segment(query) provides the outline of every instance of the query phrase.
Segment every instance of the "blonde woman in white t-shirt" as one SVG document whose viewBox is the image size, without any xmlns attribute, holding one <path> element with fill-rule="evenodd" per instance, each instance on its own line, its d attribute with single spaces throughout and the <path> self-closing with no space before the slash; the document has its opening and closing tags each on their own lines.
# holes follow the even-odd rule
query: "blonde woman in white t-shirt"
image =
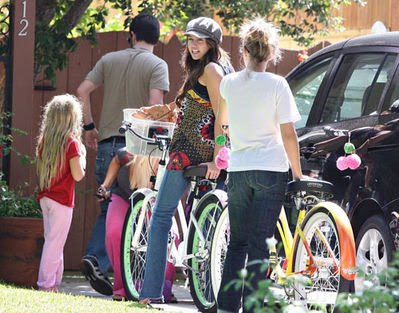
<svg viewBox="0 0 399 313">
<path fill-rule="evenodd" d="M 300 117 L 293 97 L 286 80 L 282 77 L 265 71 L 269 63 L 280 60 L 280 51 L 278 47 L 278 30 L 261 18 L 257 18 L 243 25 L 240 32 L 242 53 L 245 68 L 241 71 L 225 76 L 220 85 L 221 101 L 217 117 L 220 123 L 229 125 L 229 134 L 231 141 L 231 155 L 228 169 L 229 175 L 228 187 L 229 213 L 231 236 L 224 267 L 222 281 L 218 297 L 218 312 L 238 312 L 243 301 L 243 312 L 253 312 L 253 308 L 246 308 L 245 301 L 250 291 L 245 286 L 243 290 L 236 290 L 232 287 L 225 290 L 225 286 L 231 281 L 239 278 L 238 272 L 244 268 L 247 260 L 247 283 L 256 289 L 259 281 L 265 278 L 266 273 L 261 271 L 261 263 L 252 261 L 268 259 L 266 239 L 273 236 L 280 211 L 282 206 L 288 178 L 289 166 L 294 179 L 300 179 L 302 175 L 299 157 L 299 147 L 294 124 Z"/>
</svg>

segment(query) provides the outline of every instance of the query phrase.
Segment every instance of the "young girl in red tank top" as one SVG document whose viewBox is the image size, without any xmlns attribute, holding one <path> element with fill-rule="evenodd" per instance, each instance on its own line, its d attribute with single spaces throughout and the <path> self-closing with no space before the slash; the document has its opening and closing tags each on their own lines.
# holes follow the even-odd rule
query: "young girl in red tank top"
<svg viewBox="0 0 399 313">
<path fill-rule="evenodd" d="M 75 181 L 79 181 L 85 176 L 86 151 L 81 141 L 82 113 L 80 102 L 73 96 L 67 94 L 56 96 L 45 106 L 37 145 L 37 170 L 40 191 L 38 197 L 43 214 L 44 234 L 45 240 L 42 253 L 37 284 L 40 290 L 51 291 L 57 291 L 61 283 L 64 268 L 63 255 L 63 250 L 71 224 L 75 195 Z"/>
</svg>

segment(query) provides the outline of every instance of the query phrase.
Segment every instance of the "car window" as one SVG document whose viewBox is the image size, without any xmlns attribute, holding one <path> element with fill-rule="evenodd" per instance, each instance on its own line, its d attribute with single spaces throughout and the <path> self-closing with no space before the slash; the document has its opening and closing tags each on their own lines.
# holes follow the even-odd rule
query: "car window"
<svg viewBox="0 0 399 313">
<path fill-rule="evenodd" d="M 317 62 L 298 75 L 291 79 L 289 83 L 295 99 L 301 118 L 296 124 L 296 128 L 300 128 L 305 126 L 311 109 L 315 98 L 332 59 L 333 58 L 328 58 L 321 61 Z"/>
<path fill-rule="evenodd" d="M 330 123 L 360 117 L 366 115 L 372 115 L 377 113 L 377 109 L 380 97 L 388 79 L 392 74 L 393 65 L 396 57 L 393 55 L 386 56 L 386 54 L 371 53 L 365 54 L 350 54 L 345 56 L 338 70 L 332 86 L 328 95 L 321 119 L 321 123 Z"/>
<path fill-rule="evenodd" d="M 396 60 L 396 55 L 391 54 L 387 56 L 387 57 L 379 74 L 375 83 L 367 88 L 365 94 L 363 95 L 362 110 L 363 108 L 362 115 L 373 115 L 378 113 L 377 109 L 379 104 L 382 93 L 386 85 L 391 79 L 394 71 L 394 67 Z"/>
<path fill-rule="evenodd" d="M 399 74 L 398 72 L 396 76 L 392 81 L 391 86 L 387 93 L 387 95 L 385 98 L 381 114 L 398 113 L 399 113 Z"/>
</svg>

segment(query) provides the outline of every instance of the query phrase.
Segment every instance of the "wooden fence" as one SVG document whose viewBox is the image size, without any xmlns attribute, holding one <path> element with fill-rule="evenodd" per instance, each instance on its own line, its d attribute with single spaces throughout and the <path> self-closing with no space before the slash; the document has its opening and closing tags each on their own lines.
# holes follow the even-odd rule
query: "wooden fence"
<svg viewBox="0 0 399 313">
<path fill-rule="evenodd" d="M 370 30 L 373 25 L 377 20 L 381 21 L 392 31 L 399 30 L 399 22 L 397 15 L 399 12 L 399 1 L 395 0 L 367 0 L 367 5 L 363 6 L 354 3 L 349 6 L 341 6 L 340 10 L 336 10 L 332 15 L 342 17 L 343 19 L 343 26 L 348 30 Z"/>
<path fill-rule="evenodd" d="M 76 51 L 70 54 L 67 68 L 57 74 L 56 90 L 44 90 L 43 85 L 37 83 L 34 93 L 34 108 L 33 125 L 38 125 L 42 107 L 55 95 L 66 93 L 75 94 L 77 87 L 101 56 L 109 52 L 123 49 L 128 47 L 126 32 L 111 32 L 99 34 L 97 47 L 92 47 L 85 39 L 77 38 L 78 46 Z M 65 249 L 65 269 L 75 269 L 79 267 L 80 259 L 83 254 L 93 226 L 99 211 L 99 207 L 95 197 L 95 187 L 94 171 L 95 155 L 94 151 L 88 151 L 88 165 L 86 178 L 76 186 L 76 203 L 72 225 Z M 183 47 L 177 37 L 173 37 L 167 44 L 157 44 L 154 53 L 166 61 L 169 67 L 171 89 L 166 97 L 166 101 L 172 101 L 182 82 L 182 72 L 179 62 Z M 283 54 L 283 59 L 277 66 L 271 67 L 270 71 L 283 75 L 287 74 L 298 63 L 297 58 L 298 51 L 291 51 L 285 50 Z M 232 63 L 236 70 L 240 69 L 239 39 L 235 37 L 224 37 L 222 46 L 230 55 Z M 91 95 L 92 111 L 95 122 L 99 120 L 99 114 L 101 107 L 103 90 L 100 88 Z M 324 44 L 320 44 L 309 50 L 310 54 L 320 49 Z M 32 130 L 31 138 L 37 138 L 38 127 Z M 35 174 L 33 167 L 30 174 L 32 178 Z"/>
</svg>

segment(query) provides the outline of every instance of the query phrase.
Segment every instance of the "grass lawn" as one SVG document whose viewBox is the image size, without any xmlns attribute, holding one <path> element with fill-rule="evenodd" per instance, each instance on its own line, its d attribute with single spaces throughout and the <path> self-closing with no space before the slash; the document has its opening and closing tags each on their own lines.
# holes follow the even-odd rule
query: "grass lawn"
<svg viewBox="0 0 399 313">
<path fill-rule="evenodd" d="M 143 306 L 133 302 L 118 302 L 101 299 L 82 296 L 76 296 L 67 294 L 37 291 L 32 289 L 28 289 L 17 287 L 0 282 L 0 313 L 50 313 L 66 313 L 71 312 L 75 313 L 79 312 L 86 313 L 122 312 L 149 313 L 161 312 L 157 309 L 147 309 Z"/>
</svg>

